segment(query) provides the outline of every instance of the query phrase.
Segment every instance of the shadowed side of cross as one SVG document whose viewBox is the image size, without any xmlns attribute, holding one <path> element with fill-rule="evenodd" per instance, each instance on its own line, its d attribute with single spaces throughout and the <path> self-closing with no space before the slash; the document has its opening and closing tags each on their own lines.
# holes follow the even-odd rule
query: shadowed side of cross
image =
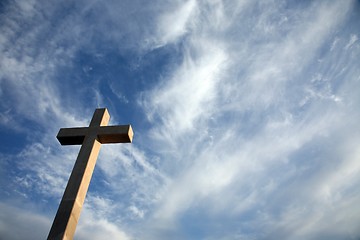
<svg viewBox="0 0 360 240">
<path fill-rule="evenodd" d="M 131 125 L 107 126 L 110 116 L 106 108 L 95 109 L 93 117 L 90 123 L 89 127 L 69 128 L 61 128 L 58 134 L 57 138 L 62 145 L 82 145 L 80 149 L 79 153 L 59 207 L 49 234 L 47 239 L 73 239 L 76 227 L 85 198 L 100 149 L 101 144 L 116 143 L 127 143 L 132 142 L 133 134 Z"/>
</svg>

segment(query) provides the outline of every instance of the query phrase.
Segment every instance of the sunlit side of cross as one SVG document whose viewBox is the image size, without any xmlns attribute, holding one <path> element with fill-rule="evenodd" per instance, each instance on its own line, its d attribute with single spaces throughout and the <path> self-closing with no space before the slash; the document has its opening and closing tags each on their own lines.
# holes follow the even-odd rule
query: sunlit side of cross
<svg viewBox="0 0 360 240">
<path fill-rule="evenodd" d="M 127 143 L 132 142 L 133 132 L 130 125 L 111 126 L 107 126 L 110 116 L 106 108 L 95 109 L 93 117 L 90 123 L 89 127 L 69 128 L 61 128 L 58 134 L 57 138 L 62 145 L 82 145 L 67 185 L 48 237 L 47 240 L 69 240 L 73 238 L 80 214 L 90 182 L 97 158 L 100 150 L 101 144 L 116 143 Z"/>
</svg>

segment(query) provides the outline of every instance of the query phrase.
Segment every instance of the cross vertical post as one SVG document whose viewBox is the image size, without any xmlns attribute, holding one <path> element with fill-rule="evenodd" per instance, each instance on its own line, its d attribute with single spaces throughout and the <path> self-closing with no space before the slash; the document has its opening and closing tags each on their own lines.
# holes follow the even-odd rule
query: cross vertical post
<svg viewBox="0 0 360 240">
<path fill-rule="evenodd" d="M 61 128 L 57 136 L 57 138 L 62 145 L 82 145 L 65 190 L 47 239 L 50 240 L 72 240 L 74 234 L 89 185 L 100 149 L 101 144 L 110 143 L 125 143 L 132 142 L 133 134 L 131 125 L 107 126 L 110 116 L 106 108 L 100 108 L 95 110 L 94 114 L 90 123 L 89 127 L 71 128 Z"/>
</svg>

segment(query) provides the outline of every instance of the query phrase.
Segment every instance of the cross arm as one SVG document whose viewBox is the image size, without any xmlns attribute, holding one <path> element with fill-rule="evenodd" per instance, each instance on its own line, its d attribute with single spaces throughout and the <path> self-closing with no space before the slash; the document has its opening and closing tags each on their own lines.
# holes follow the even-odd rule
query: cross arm
<svg viewBox="0 0 360 240">
<path fill-rule="evenodd" d="M 88 132 L 88 128 L 86 127 L 80 127 L 76 128 L 61 128 L 58 133 L 57 136 L 57 138 L 61 145 L 78 145 L 82 144 L 84 139 Z"/>
<path fill-rule="evenodd" d="M 101 143 L 131 143 L 132 141 L 133 135 L 133 131 L 131 125 L 119 125 L 117 126 L 108 126 L 100 127 L 98 131 L 98 138 Z"/>
<path fill-rule="evenodd" d="M 109 126 L 89 127 L 67 128 L 61 128 L 58 133 L 57 138 L 61 145 L 80 145 L 83 143 L 85 136 L 91 132 L 96 135 L 99 142 L 103 144 L 114 143 L 131 143 L 133 136 L 133 131 L 130 125 L 120 125 L 116 126 Z"/>
</svg>

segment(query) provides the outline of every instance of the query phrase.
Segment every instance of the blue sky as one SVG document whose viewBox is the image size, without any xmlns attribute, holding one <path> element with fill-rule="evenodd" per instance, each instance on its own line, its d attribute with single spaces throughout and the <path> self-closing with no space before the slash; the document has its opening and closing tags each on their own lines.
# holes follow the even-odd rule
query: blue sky
<svg viewBox="0 0 360 240">
<path fill-rule="evenodd" d="M 101 150 L 75 236 L 77 240 L 94 239 L 150 240 L 160 239 L 248 240 L 259 239 L 360 239 L 360 204 L 360 2 L 344 0 L 332 1 L 252 1 L 248 0 L 128 1 L 60 1 L 20 0 L 0 2 L 0 239 L 43 239 L 47 236 L 80 146 L 61 146 L 55 137 L 61 127 L 88 126 L 95 108 L 107 107 L 111 116 L 110 125 L 132 124 L 135 134 L 133 144 L 103 145 Z"/>
</svg>

